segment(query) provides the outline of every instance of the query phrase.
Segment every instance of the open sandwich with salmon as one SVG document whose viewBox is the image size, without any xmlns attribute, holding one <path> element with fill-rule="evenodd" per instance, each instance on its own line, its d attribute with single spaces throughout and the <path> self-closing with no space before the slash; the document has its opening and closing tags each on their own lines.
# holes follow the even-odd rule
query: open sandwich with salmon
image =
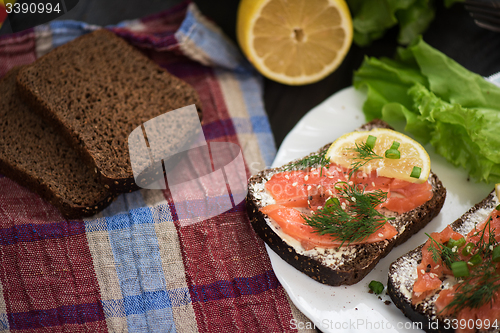
<svg viewBox="0 0 500 333">
<path fill-rule="evenodd" d="M 439 179 L 430 169 L 430 160 L 424 148 L 412 139 L 391 129 L 387 124 L 379 120 L 375 120 L 325 146 L 318 151 L 298 160 L 293 161 L 281 167 L 265 170 L 250 178 L 247 199 L 247 213 L 256 232 L 274 251 L 295 268 L 319 282 L 333 286 L 354 284 L 361 280 L 395 246 L 404 242 L 422 228 L 440 212 L 446 196 L 446 191 Z"/>
<path fill-rule="evenodd" d="M 388 292 L 395 305 L 402 310 L 404 314 L 414 322 L 419 322 L 423 329 L 428 332 L 500 332 L 500 209 L 497 184 L 497 193 L 493 192 L 454 222 L 439 232 L 431 233 L 425 244 L 397 259 L 390 267 L 388 283 Z"/>
</svg>

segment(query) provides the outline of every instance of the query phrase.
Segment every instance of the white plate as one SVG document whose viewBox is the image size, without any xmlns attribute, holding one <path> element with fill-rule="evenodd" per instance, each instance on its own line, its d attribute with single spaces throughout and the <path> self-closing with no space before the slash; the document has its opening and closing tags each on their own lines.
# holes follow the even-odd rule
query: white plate
<svg viewBox="0 0 500 333">
<path fill-rule="evenodd" d="M 447 190 L 447 197 L 441 213 L 422 230 L 405 243 L 397 247 L 372 270 L 365 278 L 355 285 L 335 287 L 320 284 L 289 265 L 267 247 L 275 273 L 296 306 L 323 332 L 420 332 L 400 311 L 392 302 L 388 306 L 383 302 L 391 299 L 384 293 L 380 300 L 376 295 L 368 293 L 368 285 L 371 280 L 377 280 L 386 285 L 389 265 L 397 258 L 425 242 L 427 238 L 426 233 L 439 231 L 459 217 L 473 205 L 483 199 L 493 189 L 493 185 L 480 184 L 468 180 L 466 171 L 456 168 L 434 153 L 431 146 L 426 146 L 432 161 L 432 169 L 439 177 Z M 350 87 L 335 94 L 306 114 L 286 137 L 279 150 L 272 166 L 279 166 L 316 150 L 340 136 L 355 129 L 364 123 L 365 119 L 361 108 L 366 96 Z M 290 327 L 295 328 L 302 327 L 305 323 L 290 322 Z"/>
</svg>

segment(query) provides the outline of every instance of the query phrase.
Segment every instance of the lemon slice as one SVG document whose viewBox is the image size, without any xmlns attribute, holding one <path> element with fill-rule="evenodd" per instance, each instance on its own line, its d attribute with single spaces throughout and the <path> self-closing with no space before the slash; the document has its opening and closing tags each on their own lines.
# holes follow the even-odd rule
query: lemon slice
<svg viewBox="0 0 500 333">
<path fill-rule="evenodd" d="M 315 82 L 325 77 L 338 67 L 346 55 L 352 42 L 353 33 L 351 16 L 348 8 L 344 0 L 242 0 L 239 5 L 237 17 L 237 35 L 238 41 L 245 55 L 261 74 L 273 80 L 290 85 L 299 85 Z"/>
<path fill-rule="evenodd" d="M 358 161 L 365 162 L 359 159 L 359 153 L 353 150 L 356 146 L 360 147 L 364 145 L 372 145 L 372 149 L 375 154 L 381 158 L 372 158 L 358 170 L 368 173 L 376 169 L 378 176 L 396 178 L 415 183 L 421 183 L 427 181 L 430 171 L 430 159 L 428 154 L 424 148 L 417 142 L 411 138 L 401 133 L 388 129 L 379 128 L 369 131 L 360 131 L 352 132 L 342 136 L 332 143 L 326 154 L 330 161 L 334 162 L 344 167 L 350 168 Z M 390 149 L 396 147 L 399 154 Z"/>
</svg>

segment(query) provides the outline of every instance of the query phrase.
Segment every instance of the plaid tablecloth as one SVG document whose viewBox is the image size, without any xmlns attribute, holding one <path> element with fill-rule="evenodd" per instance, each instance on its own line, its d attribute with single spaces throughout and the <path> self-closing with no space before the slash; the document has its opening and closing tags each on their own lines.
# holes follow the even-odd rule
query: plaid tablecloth
<svg viewBox="0 0 500 333">
<path fill-rule="evenodd" d="M 177 218 L 172 200 L 167 191 L 144 190 L 122 195 L 107 209 L 91 219 L 66 221 L 57 210 L 34 194 L 6 177 L 0 176 L 0 331 L 31 332 L 292 332 L 291 319 L 301 322 L 307 320 L 291 303 L 273 271 L 263 243 L 253 231 L 246 215 L 243 202 L 221 215 L 194 223 L 184 223 Z M 263 104 L 263 92 L 261 79 L 241 56 L 237 48 L 210 22 L 200 14 L 194 4 L 184 3 L 166 12 L 140 20 L 129 21 L 108 28 L 142 50 L 152 59 L 173 74 L 187 81 L 198 91 L 204 107 L 204 133 L 207 141 L 236 142 L 241 148 L 249 175 L 272 164 L 275 152 L 272 136 Z M 49 24 L 0 38 L 0 77 L 15 65 L 28 64 L 52 49 L 99 27 L 72 21 L 54 21 Z"/>
</svg>

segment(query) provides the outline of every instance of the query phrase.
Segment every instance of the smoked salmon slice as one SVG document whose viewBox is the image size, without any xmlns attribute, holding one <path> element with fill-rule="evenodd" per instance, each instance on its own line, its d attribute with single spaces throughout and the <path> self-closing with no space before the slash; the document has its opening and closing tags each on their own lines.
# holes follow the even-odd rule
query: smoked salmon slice
<svg viewBox="0 0 500 333">
<path fill-rule="evenodd" d="M 327 235 L 321 235 L 313 228 L 305 223 L 302 213 L 298 209 L 277 204 L 264 207 L 260 210 L 271 218 L 279 225 L 283 232 L 301 242 L 301 244 L 306 251 L 315 247 L 328 248 L 338 247 L 345 242 L 338 240 L 331 236 Z M 368 237 L 360 241 L 352 242 L 350 244 L 372 243 L 391 238 L 398 234 L 397 230 L 390 224 L 386 222 L 382 227 Z"/>
<path fill-rule="evenodd" d="M 415 209 L 431 199 L 433 195 L 432 190 L 432 186 L 427 182 L 419 184 L 391 178 L 383 177 L 378 177 L 375 171 L 367 176 L 365 175 L 359 176 L 359 172 L 354 181 L 356 183 L 366 185 L 365 191 L 371 191 L 379 189 L 388 193 L 388 197 L 386 201 L 381 204 L 379 208 L 385 208 L 400 214 Z"/>
<path fill-rule="evenodd" d="M 380 190 L 387 192 L 387 200 L 376 209 L 384 208 L 397 213 L 403 213 L 418 207 L 432 198 L 432 186 L 427 182 L 417 184 L 385 177 L 377 177 L 376 172 L 367 175 L 362 172 L 357 172 L 349 179 L 349 170 L 333 163 L 327 167 L 315 169 L 287 171 L 273 175 L 265 184 L 266 190 L 275 198 L 276 204 L 271 205 L 261 208 L 261 212 L 273 219 L 286 234 L 301 242 L 302 246 L 307 250 L 315 247 L 330 248 L 339 246 L 344 243 L 328 235 L 321 235 L 305 222 L 303 215 L 310 214 L 323 207 L 327 199 L 335 196 L 338 192 L 337 188 L 339 183 L 346 182 L 364 187 L 366 192 Z M 391 224 L 386 222 L 381 228 L 365 239 L 349 244 L 371 243 L 389 239 L 395 236 L 398 232 Z"/>
<path fill-rule="evenodd" d="M 466 286 L 482 285 L 481 275 L 473 275 L 473 269 L 483 271 L 470 262 L 473 251 L 462 251 L 464 244 L 474 244 L 473 248 L 481 242 L 489 242 L 490 231 L 494 233 L 496 242 L 500 241 L 500 211 L 495 208 L 491 214 L 468 233 L 462 246 L 456 250 L 458 261 L 466 261 L 471 275 L 461 282 L 447 289 L 441 290 L 442 282 L 449 277 L 453 277 L 452 271 L 443 264 L 440 258 L 435 262 L 430 247 L 432 241 L 446 246 L 450 239 L 457 240 L 465 237 L 456 232 L 448 225 L 442 232 L 433 232 L 422 249 L 422 261 L 417 267 L 418 276 L 413 288 L 412 303 L 416 304 L 431 294 L 439 292 L 435 304 L 437 312 L 443 316 L 453 316 L 460 322 L 470 323 L 456 329 L 458 333 L 475 332 L 484 324 L 488 323 L 492 324 L 496 321 L 500 325 L 500 292 L 497 288 L 490 301 L 476 307 L 463 307 L 457 308 L 448 306 L 455 300 L 456 295 Z M 492 268 L 500 271 L 500 262 Z M 480 260 L 492 260 L 491 255 Z M 500 284 L 500 280 L 494 283 Z"/>
</svg>

